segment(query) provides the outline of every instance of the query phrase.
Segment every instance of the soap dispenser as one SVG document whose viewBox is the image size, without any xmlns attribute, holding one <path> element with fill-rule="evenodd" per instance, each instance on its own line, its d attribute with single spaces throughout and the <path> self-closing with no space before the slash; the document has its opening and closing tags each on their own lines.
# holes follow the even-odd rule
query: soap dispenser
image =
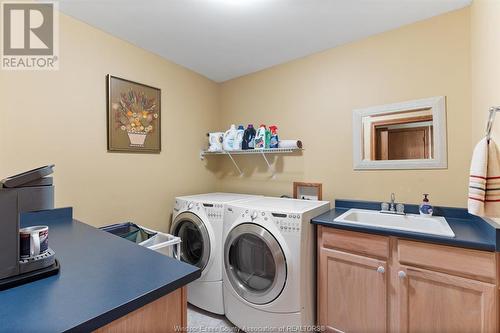
<svg viewBox="0 0 500 333">
<path fill-rule="evenodd" d="M 433 212 L 433 208 L 429 201 L 428 196 L 430 194 L 423 194 L 424 197 L 422 203 L 420 204 L 419 209 L 420 215 L 425 216 L 432 216 Z"/>
</svg>

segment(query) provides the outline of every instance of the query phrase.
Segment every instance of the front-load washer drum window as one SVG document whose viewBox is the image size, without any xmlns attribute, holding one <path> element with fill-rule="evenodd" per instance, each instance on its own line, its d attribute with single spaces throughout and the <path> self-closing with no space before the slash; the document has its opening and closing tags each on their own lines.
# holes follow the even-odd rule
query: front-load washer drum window
<svg viewBox="0 0 500 333">
<path fill-rule="evenodd" d="M 202 220 L 197 215 L 187 212 L 179 214 L 173 222 L 172 233 L 176 236 L 181 238 L 180 255 L 181 260 L 190 264 L 198 267 L 203 270 L 208 263 L 210 248 L 210 241 L 206 227 Z"/>
<path fill-rule="evenodd" d="M 255 292 L 263 292 L 269 289 L 271 286 L 276 274 L 275 263 L 270 250 L 263 240 L 252 234 L 244 234 L 239 236 L 234 242 L 229 253 L 229 262 L 233 268 L 234 272 L 239 280 L 249 289 Z"/>
<path fill-rule="evenodd" d="M 256 304 L 265 304 L 270 302 L 277 298 L 283 289 L 286 282 L 286 264 L 284 254 L 277 240 L 264 228 L 258 225 L 250 223 L 246 223 L 238 226 L 229 233 L 225 246 L 225 263 L 227 274 L 232 286 L 238 295 L 250 302 Z"/>
</svg>

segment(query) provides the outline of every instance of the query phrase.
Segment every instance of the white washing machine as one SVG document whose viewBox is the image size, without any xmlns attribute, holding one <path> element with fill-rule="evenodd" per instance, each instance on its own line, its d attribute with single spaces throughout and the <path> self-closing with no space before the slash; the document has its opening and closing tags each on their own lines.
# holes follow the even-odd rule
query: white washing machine
<svg viewBox="0 0 500 333">
<path fill-rule="evenodd" d="M 328 211 L 330 207 L 329 202 L 264 197 L 243 203 L 235 203 L 227 205 L 225 211 L 223 284 L 225 313 L 227 318 L 244 331 L 254 331 L 265 332 L 286 331 L 290 325 L 294 329 L 315 325 L 315 248 L 314 229 L 310 222 L 312 218 Z"/>
<path fill-rule="evenodd" d="M 223 216 L 224 208 L 226 203 L 250 200 L 259 197 L 251 195 L 226 193 L 209 193 L 196 195 L 179 197 L 175 199 L 172 223 L 170 233 L 181 238 L 180 255 L 181 260 L 198 267 L 202 270 L 201 277 L 188 285 L 188 302 L 207 311 L 219 314 L 224 314 L 222 281 Z"/>
</svg>

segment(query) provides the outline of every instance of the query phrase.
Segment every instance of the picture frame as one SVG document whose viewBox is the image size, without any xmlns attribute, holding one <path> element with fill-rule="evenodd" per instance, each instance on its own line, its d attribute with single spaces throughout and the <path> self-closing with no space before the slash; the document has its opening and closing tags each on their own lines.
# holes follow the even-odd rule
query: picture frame
<svg viewBox="0 0 500 333">
<path fill-rule="evenodd" d="M 108 152 L 141 153 L 161 153 L 161 89 L 108 74 L 106 77 L 107 91 L 107 148 Z"/>
<path fill-rule="evenodd" d="M 310 200 L 322 200 L 322 183 L 297 182 L 293 182 L 293 198 L 297 199 Z"/>
</svg>

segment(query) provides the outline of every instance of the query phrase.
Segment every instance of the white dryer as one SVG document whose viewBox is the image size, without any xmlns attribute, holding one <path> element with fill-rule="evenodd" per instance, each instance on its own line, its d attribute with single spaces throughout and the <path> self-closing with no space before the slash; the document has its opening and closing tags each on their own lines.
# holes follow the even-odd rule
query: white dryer
<svg viewBox="0 0 500 333">
<path fill-rule="evenodd" d="M 286 331 L 314 325 L 315 321 L 315 245 L 314 229 L 310 222 L 312 218 L 329 210 L 329 202 L 264 197 L 243 203 L 235 203 L 226 205 L 224 235 L 225 239 L 223 281 L 225 313 L 227 318 L 244 331 L 258 331 L 263 332 Z"/>
<path fill-rule="evenodd" d="M 227 193 L 209 193 L 196 195 L 179 197 L 175 199 L 172 223 L 170 233 L 181 238 L 180 255 L 181 260 L 198 267 L 202 270 L 201 277 L 188 285 L 188 302 L 207 311 L 219 314 L 224 314 L 222 282 L 223 215 L 225 204 L 257 198 L 259 196 Z"/>
</svg>

